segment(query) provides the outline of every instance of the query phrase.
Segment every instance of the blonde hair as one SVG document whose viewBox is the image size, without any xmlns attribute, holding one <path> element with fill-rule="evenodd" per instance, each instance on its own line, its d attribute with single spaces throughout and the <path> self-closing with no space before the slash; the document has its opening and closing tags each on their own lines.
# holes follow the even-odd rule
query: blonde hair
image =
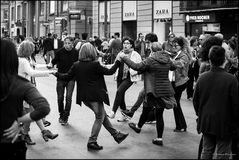
<svg viewBox="0 0 239 160">
<path fill-rule="evenodd" d="M 34 47 L 35 47 L 33 43 L 34 42 L 32 42 L 28 40 L 23 40 L 25 41 L 21 42 L 18 48 L 18 49 L 17 53 L 19 57 L 27 57 L 31 56 L 34 51 Z"/>
<path fill-rule="evenodd" d="M 86 61 L 93 61 L 97 59 L 97 55 L 95 47 L 90 43 L 88 42 L 86 43 L 84 43 L 81 47 L 81 48 L 79 52 L 79 60 Z"/>
</svg>

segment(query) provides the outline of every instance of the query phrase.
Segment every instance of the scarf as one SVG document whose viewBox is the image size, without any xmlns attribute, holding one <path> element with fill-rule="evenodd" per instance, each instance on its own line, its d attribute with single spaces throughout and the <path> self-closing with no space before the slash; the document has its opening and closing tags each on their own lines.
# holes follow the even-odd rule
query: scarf
<svg viewBox="0 0 239 160">
<path fill-rule="evenodd" d="M 122 80 L 127 78 L 127 74 L 128 74 L 130 68 L 128 67 L 129 66 L 124 63 L 123 68 L 123 73 Z M 128 55 L 129 60 L 133 51 L 133 48 L 129 48 L 131 49 L 124 49 L 123 52 Z"/>
</svg>

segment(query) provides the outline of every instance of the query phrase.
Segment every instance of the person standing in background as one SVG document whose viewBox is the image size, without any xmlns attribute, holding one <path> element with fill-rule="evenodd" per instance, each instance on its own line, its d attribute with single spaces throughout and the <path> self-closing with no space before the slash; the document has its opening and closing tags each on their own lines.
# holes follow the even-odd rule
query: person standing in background
<svg viewBox="0 0 239 160">
<path fill-rule="evenodd" d="M 48 33 L 48 37 L 43 41 L 44 52 L 46 53 L 46 64 L 49 64 L 52 59 L 54 59 L 54 49 L 52 35 L 51 33 Z"/>
<path fill-rule="evenodd" d="M 139 39 L 135 40 L 134 44 L 135 42 L 135 51 L 139 53 L 142 59 L 145 59 L 146 58 L 145 53 L 146 46 L 144 40 L 144 35 L 141 33 L 138 34 L 138 38 Z"/>
</svg>

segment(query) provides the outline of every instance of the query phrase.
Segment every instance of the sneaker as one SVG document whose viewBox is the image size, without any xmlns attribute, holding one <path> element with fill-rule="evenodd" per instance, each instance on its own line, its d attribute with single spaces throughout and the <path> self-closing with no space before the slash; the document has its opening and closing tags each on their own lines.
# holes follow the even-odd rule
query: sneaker
<svg viewBox="0 0 239 160">
<path fill-rule="evenodd" d="M 30 135 L 29 134 L 25 134 L 24 137 L 24 139 L 27 145 L 35 145 L 36 143 L 32 141 Z"/>
<path fill-rule="evenodd" d="M 130 119 L 133 117 L 134 113 L 133 113 L 129 110 L 125 110 L 121 111 L 122 115 L 126 116 L 129 120 Z"/>
<path fill-rule="evenodd" d="M 140 133 L 141 132 L 141 128 L 138 128 L 135 123 L 128 123 L 129 127 L 133 129 L 136 133 Z"/>
<path fill-rule="evenodd" d="M 117 121 L 120 122 L 124 122 L 128 121 L 127 117 L 122 115 Z"/>
<path fill-rule="evenodd" d="M 59 134 L 54 134 L 49 130 L 43 130 L 42 132 L 42 136 L 45 141 L 47 142 L 49 138 L 50 139 L 54 139 L 59 136 L 57 135 Z"/>
<path fill-rule="evenodd" d="M 103 148 L 103 146 L 100 146 L 96 143 L 98 142 L 92 142 L 87 144 L 87 148 L 90 150 L 102 150 Z"/>
<path fill-rule="evenodd" d="M 152 141 L 153 144 L 161 146 L 163 145 L 163 141 L 162 140 L 154 139 Z"/>
<path fill-rule="evenodd" d="M 156 123 L 156 119 L 155 121 L 146 121 L 145 124 L 155 124 Z"/>
<path fill-rule="evenodd" d="M 107 116 L 112 119 L 116 118 L 115 117 L 115 112 L 111 111 L 110 112 Z"/>
<path fill-rule="evenodd" d="M 119 144 L 124 140 L 126 139 L 129 134 L 128 133 L 126 134 L 119 132 L 114 136 L 115 141 Z"/>
<path fill-rule="evenodd" d="M 45 120 L 43 123 L 44 125 L 44 127 L 50 126 L 52 124 L 50 122 Z"/>
</svg>

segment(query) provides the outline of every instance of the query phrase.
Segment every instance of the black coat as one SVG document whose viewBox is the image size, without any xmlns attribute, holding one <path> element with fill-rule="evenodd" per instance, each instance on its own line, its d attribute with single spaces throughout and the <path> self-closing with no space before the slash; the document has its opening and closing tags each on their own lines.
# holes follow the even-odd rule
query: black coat
<svg viewBox="0 0 239 160">
<path fill-rule="evenodd" d="M 62 74 L 57 72 L 56 75 L 59 79 L 68 80 L 75 78 L 75 79 L 77 83 L 77 92 L 76 103 L 80 105 L 81 105 L 82 100 L 84 102 L 103 102 L 108 105 L 110 105 L 107 89 L 104 78 L 104 75 L 111 75 L 115 72 L 118 67 L 120 63 L 119 61 L 116 61 L 114 65 L 109 69 L 100 65 L 99 61 L 78 61 L 73 64 L 70 70 L 66 74 Z"/>
<path fill-rule="evenodd" d="M 193 98 L 193 103 L 196 113 L 198 117 L 198 129 L 199 133 L 207 134 L 211 134 L 216 136 L 219 138 L 225 138 L 231 136 L 235 129 L 236 125 L 238 126 L 239 119 L 238 104 L 238 83 L 236 78 L 232 75 L 226 72 L 224 69 L 216 67 L 212 67 L 210 71 L 203 73 L 199 78 L 196 85 Z"/>
</svg>

